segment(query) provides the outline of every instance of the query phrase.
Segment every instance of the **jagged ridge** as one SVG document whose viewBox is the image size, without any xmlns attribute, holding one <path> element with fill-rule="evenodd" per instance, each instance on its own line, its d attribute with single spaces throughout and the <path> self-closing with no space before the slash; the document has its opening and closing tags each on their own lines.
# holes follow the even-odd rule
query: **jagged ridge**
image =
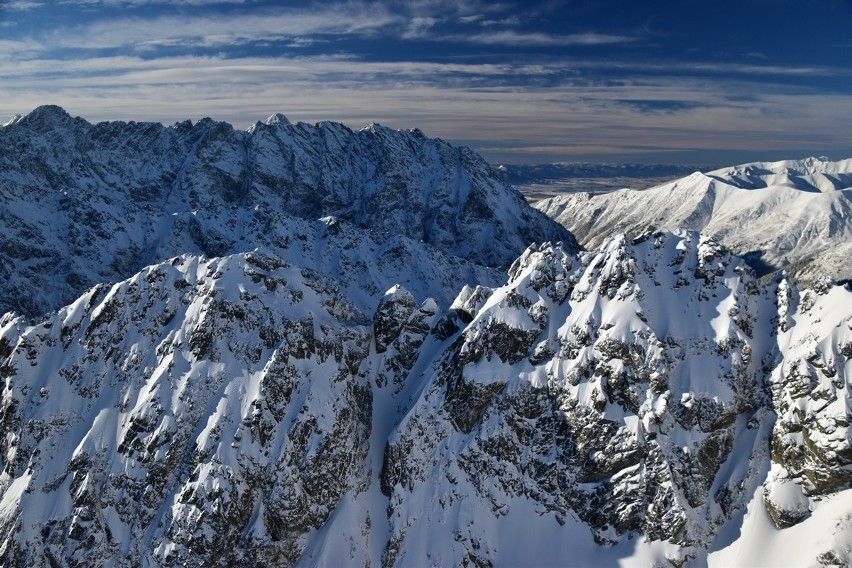
<svg viewBox="0 0 852 568">
<path fill-rule="evenodd" d="M 99 565 L 459 565 L 597 563 L 640 565 L 742 561 L 771 539 L 778 550 L 760 550 L 761 561 L 848 565 L 850 559 L 852 486 L 847 369 L 852 355 L 852 292 L 823 278 L 803 292 L 785 277 L 761 282 L 745 262 L 714 240 L 690 231 L 609 237 L 598 252 L 578 253 L 569 233 L 544 224 L 499 183 L 476 156 L 413 132 L 393 132 L 374 125 L 357 133 L 335 124 L 292 125 L 279 114 L 243 133 L 208 119 L 192 125 L 89 124 L 55 107 L 43 107 L 3 128 L 3 220 L 16 239 L 5 243 L 3 273 L 12 301 L 34 313 L 93 278 L 125 276 L 143 262 L 158 261 L 116 285 L 98 284 L 66 307 L 32 324 L 10 313 L 0 318 L 0 452 L 0 564 L 12 566 Z M 683 206 L 684 219 L 710 224 L 733 187 L 767 206 L 763 191 L 735 187 L 804 179 L 823 167 L 816 189 L 835 173 L 811 159 L 806 174 L 744 168 L 694 178 L 697 204 Z M 507 264 L 533 234 L 543 238 L 553 231 L 566 242 L 532 245 L 511 266 L 506 285 L 488 265 Z M 65 268 L 77 275 L 69 281 L 49 277 Z M 805 550 L 782 541 L 815 543 Z"/>
<path fill-rule="evenodd" d="M 6 237 L 0 249 L 0 311 L 14 309 L 32 317 L 68 303 L 93 284 L 124 279 L 144 266 L 183 253 L 205 254 L 210 257 L 249 251 L 260 245 L 279 254 L 307 257 L 316 252 L 318 268 L 336 275 L 351 271 L 325 266 L 321 247 L 303 241 L 317 238 L 304 222 L 324 218 L 346 221 L 352 229 L 348 240 L 370 241 L 369 249 L 406 248 L 406 255 L 389 260 L 359 251 L 361 267 L 353 278 L 365 280 L 373 303 L 399 278 L 399 269 L 388 274 L 386 264 L 418 264 L 412 257 L 446 255 L 463 259 L 456 269 L 425 280 L 424 289 L 412 289 L 421 299 L 432 295 L 444 303 L 453 297 L 465 279 L 482 267 L 505 267 L 532 241 L 561 240 L 575 247 L 572 235 L 525 204 L 521 196 L 507 187 L 475 152 L 425 137 L 420 131 L 395 131 L 374 124 L 356 132 L 336 123 L 290 124 L 283 115 L 255 125 L 247 132 L 210 119 L 164 127 L 160 124 L 111 122 L 93 125 L 56 107 L 41 107 L 0 130 L 0 229 Z M 330 249 L 348 251 L 345 243 L 333 242 Z"/>
</svg>

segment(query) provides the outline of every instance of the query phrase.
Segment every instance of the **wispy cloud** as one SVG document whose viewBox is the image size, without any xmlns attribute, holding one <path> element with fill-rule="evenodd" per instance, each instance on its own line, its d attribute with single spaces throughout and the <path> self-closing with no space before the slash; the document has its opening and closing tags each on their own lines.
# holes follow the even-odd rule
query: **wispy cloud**
<svg viewBox="0 0 852 568">
<path fill-rule="evenodd" d="M 514 2 L 491 2 L 483 0 L 393 0 L 387 3 L 400 13 L 409 14 L 415 16 L 426 16 L 458 19 L 468 23 L 516 9 L 517 7 Z"/>
<path fill-rule="evenodd" d="M 307 9 L 270 9 L 237 14 L 211 13 L 146 17 L 142 16 L 97 20 L 80 25 L 48 30 L 35 37 L 46 51 L 58 49 L 142 49 L 160 46 L 182 47 L 201 46 L 209 48 L 231 47 L 265 41 L 288 40 L 311 41 L 310 36 L 357 35 L 368 35 L 392 24 L 400 24 L 400 17 L 381 4 L 358 2 L 348 2 Z"/>
<path fill-rule="evenodd" d="M 29 53 L 35 54 L 43 51 L 43 45 L 36 41 L 24 39 L 25 40 L 11 39 L 0 39 L 0 58 L 3 58 L 4 54 L 8 56 L 13 55 L 18 56 L 22 54 Z"/>
<path fill-rule="evenodd" d="M 0 6 L 0 10 L 19 11 L 24 11 L 33 10 L 44 6 L 44 2 L 33 0 L 12 0 L 14 1 L 3 2 Z"/>
<path fill-rule="evenodd" d="M 662 147 L 671 152 L 719 148 L 770 151 L 797 145 L 826 153 L 842 144 L 843 133 L 852 130 L 852 95 L 825 95 L 802 89 L 755 82 L 737 82 L 677 77 L 655 77 L 622 81 L 574 79 L 564 74 L 553 87 L 530 89 L 510 82 L 517 75 L 564 72 L 564 68 L 500 64 L 477 65 L 412 62 L 368 62 L 346 57 L 257 58 L 185 57 L 151 60 L 134 57 L 99 58 L 76 62 L 55 60 L 22 62 L 11 82 L 1 86 L 0 116 L 24 113 L 39 103 L 57 103 L 92 121 L 115 119 L 154 120 L 166 123 L 209 115 L 243 128 L 279 110 L 297 121 L 337 120 L 356 128 L 375 121 L 397 128 L 421 127 L 429 135 L 467 141 L 497 160 L 512 154 L 555 158 L 657 153 Z M 648 112 L 659 101 L 674 112 Z M 749 99 L 734 95 L 749 91 Z"/>
<path fill-rule="evenodd" d="M 562 34 L 530 25 L 530 12 L 521 17 L 507 5 L 467 0 L 349 0 L 300 8 L 276 6 L 253 9 L 232 5 L 212 11 L 201 9 L 202 0 L 185 0 L 177 11 L 163 0 L 129 0 L 121 5 L 158 5 L 149 9 L 112 11 L 121 18 L 96 17 L 58 26 L 33 26 L 0 39 L 0 117 L 27 112 L 39 104 L 56 103 L 92 121 L 126 119 L 170 122 L 209 115 L 242 128 L 279 110 L 297 121 L 338 120 L 356 128 L 373 121 L 400 128 L 419 127 L 431 135 L 469 143 L 501 161 L 512 155 L 561 160 L 573 157 L 698 151 L 716 148 L 779 150 L 792 147 L 813 148 L 813 152 L 832 153 L 832 148 L 852 146 L 843 136 L 852 129 L 852 93 L 812 87 L 817 82 L 850 76 L 849 66 L 780 63 L 771 57 L 691 61 L 667 54 L 637 59 L 635 50 L 648 48 L 648 31 L 632 33 L 610 27 L 567 28 Z M 392 45 L 442 46 L 437 57 L 419 58 L 417 53 L 382 53 L 383 45 L 373 39 L 392 39 Z M 38 9 L 39 1 L 0 3 L 4 10 L 14 5 L 19 14 Z M 117 5 L 117 0 L 65 0 L 78 6 Z"/>
<path fill-rule="evenodd" d="M 466 37 L 467 41 L 480 44 L 518 46 L 532 45 L 537 46 L 601 45 L 606 44 L 627 43 L 636 41 L 636 37 L 591 32 L 563 35 L 556 35 L 541 33 L 525 33 L 509 30 L 478 34 Z M 465 38 L 457 37 L 453 39 L 461 40 Z"/>
<path fill-rule="evenodd" d="M 773 65 L 744 64 L 735 62 L 689 62 L 672 59 L 658 60 L 645 60 L 609 59 L 605 60 L 585 59 L 572 59 L 569 64 L 576 69 L 622 72 L 624 77 L 637 72 L 667 75 L 680 74 L 692 75 L 699 74 L 714 74 L 729 77 L 733 75 L 750 76 L 793 76 L 797 77 L 814 76 L 826 77 L 848 75 L 852 74 L 849 69 L 829 66 Z"/>
<path fill-rule="evenodd" d="M 160 80 L 171 75 L 179 82 L 198 80 L 216 81 L 227 75 L 249 75 L 262 77 L 266 74 L 298 74 L 331 82 L 347 79 L 360 82 L 367 78 L 395 81 L 431 83 L 442 78 L 463 77 L 495 78 L 540 75 L 558 71 L 540 65 L 439 63 L 408 61 L 394 62 L 357 60 L 354 56 L 340 55 L 333 56 L 293 57 L 262 57 L 228 58 L 220 56 L 184 56 L 149 59 L 136 56 L 97 57 L 79 60 L 47 59 L 22 60 L 9 73 L 9 77 L 19 83 L 45 79 L 61 85 L 96 81 L 103 84 L 115 81 L 123 82 Z"/>
<path fill-rule="evenodd" d="M 811 66 L 752 65 L 726 62 L 690 62 L 669 61 L 665 62 L 652 62 L 624 64 L 618 67 L 625 68 L 643 69 L 650 71 L 684 71 L 720 74 L 728 75 L 732 74 L 748 76 L 753 75 L 778 75 L 795 76 L 848 74 L 848 71 L 835 68 Z"/>
</svg>

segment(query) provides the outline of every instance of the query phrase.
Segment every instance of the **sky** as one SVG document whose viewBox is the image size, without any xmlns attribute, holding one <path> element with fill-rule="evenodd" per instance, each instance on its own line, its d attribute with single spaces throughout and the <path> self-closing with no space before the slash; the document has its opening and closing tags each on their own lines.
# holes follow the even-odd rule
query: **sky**
<svg viewBox="0 0 852 568">
<path fill-rule="evenodd" d="M 356 130 L 373 122 L 399 129 L 418 128 L 428 135 L 472 147 L 493 163 L 618 162 L 731 165 L 745 162 L 824 155 L 834 159 L 852 157 L 852 0 L 572 0 L 556 1 L 404 0 L 381 2 L 350 0 L 320 2 L 109 0 L 0 0 L 0 123 L 43 104 L 57 104 L 91 122 L 110 120 L 173 122 L 210 117 L 244 128 L 279 111 L 292 122 L 338 121 Z"/>
</svg>

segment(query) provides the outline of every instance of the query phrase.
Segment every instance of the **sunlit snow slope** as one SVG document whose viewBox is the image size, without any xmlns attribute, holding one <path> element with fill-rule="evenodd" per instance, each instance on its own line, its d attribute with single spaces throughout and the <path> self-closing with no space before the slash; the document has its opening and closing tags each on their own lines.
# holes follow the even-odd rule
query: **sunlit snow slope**
<svg viewBox="0 0 852 568">
<path fill-rule="evenodd" d="M 536 203 L 537 207 L 572 231 L 585 246 L 595 248 L 616 231 L 637 235 L 649 229 L 692 229 L 715 237 L 738 254 L 743 255 L 762 273 L 784 268 L 797 279 L 810 283 L 826 276 L 844 280 L 852 275 L 852 159 L 833 162 L 823 158 L 809 158 L 805 160 L 750 164 L 692 175 L 652 189 L 637 191 L 627 189 L 604 194 L 576 193 L 562 195 Z"/>
<path fill-rule="evenodd" d="M 0 334 L 2 452 L 0 558 L 8 566 L 95 564 L 312 565 L 479 565 L 616 564 L 636 565 L 694 560 L 732 565 L 731 554 L 754 555 L 754 539 L 837 529 L 806 557 L 850 560 L 848 521 L 841 511 L 852 483 L 847 375 L 852 369 L 852 292 L 834 285 L 801 292 L 784 280 L 762 287 L 743 261 L 698 233 L 655 233 L 635 242 L 615 236 L 597 253 L 576 254 L 551 243 L 531 248 L 514 263 L 503 288 L 466 287 L 447 312 L 430 300 L 419 303 L 401 286 L 389 290 L 374 313 L 366 314 L 348 301 L 335 280 L 268 254 L 253 253 L 208 260 L 184 255 L 153 266 L 114 286 L 99 286 L 36 325 L 6 316 Z"/>
</svg>

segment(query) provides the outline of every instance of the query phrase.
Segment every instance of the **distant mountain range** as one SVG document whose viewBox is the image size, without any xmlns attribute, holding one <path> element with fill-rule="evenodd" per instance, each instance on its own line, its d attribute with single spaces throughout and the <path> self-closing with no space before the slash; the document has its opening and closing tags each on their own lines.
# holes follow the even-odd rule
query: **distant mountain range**
<svg viewBox="0 0 852 568">
<path fill-rule="evenodd" d="M 503 179 L 514 187 L 533 202 L 567 192 L 588 192 L 599 193 L 625 188 L 641 189 L 654 186 L 677 178 L 686 176 L 696 171 L 706 171 L 713 168 L 686 165 L 646 164 L 569 163 L 552 163 L 533 165 L 501 165 L 497 167 Z"/>
<path fill-rule="evenodd" d="M 533 208 L 474 152 L 411 132 L 372 125 L 356 132 L 336 123 L 292 124 L 278 114 L 244 132 L 208 119 L 192 124 L 89 123 L 54 107 L 42 107 L 0 129 L 0 299 L 6 312 L 0 319 L 0 566 L 662 566 L 849 565 L 852 561 L 852 452 L 847 369 L 852 374 L 852 293 L 837 277 L 851 273 L 839 251 L 834 264 L 814 260 L 846 246 L 845 205 L 851 163 L 813 159 L 697 173 L 656 189 L 558 197 Z M 777 273 L 760 277 L 740 247 L 769 263 L 785 254 L 810 283 Z M 682 227 L 693 223 L 718 230 L 718 238 Z"/>
</svg>

